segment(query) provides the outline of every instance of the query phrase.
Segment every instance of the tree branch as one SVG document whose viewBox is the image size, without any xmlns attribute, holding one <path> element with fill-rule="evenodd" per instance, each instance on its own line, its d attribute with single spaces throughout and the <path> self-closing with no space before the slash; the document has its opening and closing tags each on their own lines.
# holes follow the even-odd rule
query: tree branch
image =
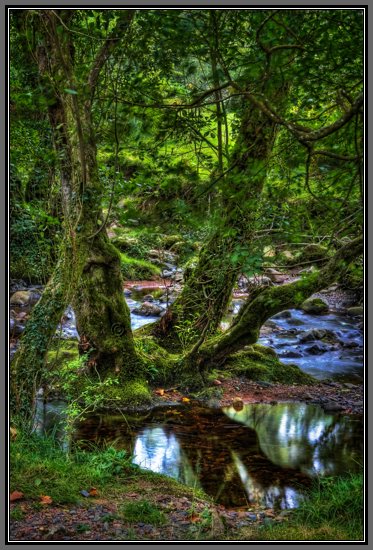
<svg viewBox="0 0 373 550">
<path fill-rule="evenodd" d="M 193 358 L 198 366 L 199 370 L 203 370 L 213 365 L 223 364 L 227 357 L 245 346 L 256 342 L 259 336 L 259 330 L 266 320 L 279 312 L 292 307 L 299 307 L 309 296 L 331 284 L 352 261 L 363 253 L 363 237 L 360 236 L 339 249 L 333 257 L 320 271 L 311 274 L 295 282 L 275 287 L 266 288 L 253 300 L 249 300 L 245 303 L 241 312 L 239 321 L 235 324 L 222 335 L 206 341 L 199 349 L 197 356 Z"/>
<path fill-rule="evenodd" d="M 87 84 L 90 90 L 91 100 L 92 100 L 97 84 L 101 70 L 113 50 L 128 30 L 135 14 L 135 10 L 124 10 L 119 17 L 115 27 L 106 39 L 104 43 L 99 50 L 93 63 L 90 73 L 88 77 Z"/>
</svg>

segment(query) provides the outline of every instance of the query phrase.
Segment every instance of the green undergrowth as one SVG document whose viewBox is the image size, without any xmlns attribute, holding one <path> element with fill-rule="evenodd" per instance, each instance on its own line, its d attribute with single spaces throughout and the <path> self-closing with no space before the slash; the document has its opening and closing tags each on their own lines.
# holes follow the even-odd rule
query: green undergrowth
<svg viewBox="0 0 373 550">
<path fill-rule="evenodd" d="M 34 499 L 37 508 L 41 495 L 49 495 L 55 504 L 76 503 L 90 504 L 93 500 L 84 498 L 80 492 L 96 488 L 101 498 L 118 499 L 123 503 L 128 493 L 139 492 L 142 496 L 151 498 L 152 494 L 161 493 L 178 496 L 208 498 L 201 490 L 187 487 L 163 475 L 143 470 L 139 466 L 132 464 L 130 454 L 124 450 L 118 450 L 109 446 L 103 449 L 92 447 L 88 450 L 80 449 L 76 444 L 68 450 L 52 436 L 42 436 L 35 434 L 25 434 L 19 428 L 16 438 L 10 443 L 10 492 L 17 491 L 22 492 L 26 500 Z"/>
<path fill-rule="evenodd" d="M 256 528 L 254 534 L 250 529 L 250 539 L 255 540 L 309 540 L 314 541 L 323 540 L 356 541 L 363 540 L 363 524 L 364 512 L 363 507 L 364 503 L 363 490 L 364 485 L 362 472 L 338 477 L 327 477 L 316 480 L 308 495 L 298 509 L 293 512 L 289 521 L 280 524 L 272 523 Z M 244 541 L 247 534 L 244 529 L 239 535 Z"/>
<path fill-rule="evenodd" d="M 161 272 L 160 268 L 148 261 L 142 259 L 134 258 L 129 256 L 124 253 L 120 253 L 121 261 L 121 269 L 123 277 L 127 280 L 147 280 L 156 276 L 159 276 Z"/>
<path fill-rule="evenodd" d="M 255 381 L 263 381 L 275 383 L 290 384 L 311 384 L 315 381 L 311 376 L 303 372 L 297 365 L 281 363 L 276 354 L 272 349 L 258 344 L 254 344 L 241 351 L 234 354 L 228 359 L 220 373 L 218 373 L 226 377 L 234 375 L 244 376 L 249 379 Z"/>
</svg>

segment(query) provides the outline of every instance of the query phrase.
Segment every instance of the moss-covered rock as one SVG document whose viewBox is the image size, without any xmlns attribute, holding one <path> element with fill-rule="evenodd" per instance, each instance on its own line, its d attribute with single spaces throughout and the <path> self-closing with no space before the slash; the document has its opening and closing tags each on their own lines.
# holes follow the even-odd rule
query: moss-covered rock
<svg viewBox="0 0 373 550">
<path fill-rule="evenodd" d="M 312 377 L 302 371 L 297 365 L 280 363 L 276 353 L 270 348 L 256 344 L 234 354 L 230 357 L 221 371 L 221 375 L 229 376 L 234 375 L 244 376 L 254 381 L 288 384 L 312 384 L 314 380 Z"/>
<path fill-rule="evenodd" d="M 121 269 L 123 277 L 128 280 L 147 280 L 159 276 L 161 272 L 160 268 L 152 263 L 145 260 L 130 257 L 123 253 L 121 253 Z"/>
<path fill-rule="evenodd" d="M 327 313 L 329 311 L 329 307 L 328 304 L 321 299 L 319 298 L 311 298 L 306 300 L 302 303 L 301 308 L 304 312 L 311 314 L 318 315 Z"/>
</svg>

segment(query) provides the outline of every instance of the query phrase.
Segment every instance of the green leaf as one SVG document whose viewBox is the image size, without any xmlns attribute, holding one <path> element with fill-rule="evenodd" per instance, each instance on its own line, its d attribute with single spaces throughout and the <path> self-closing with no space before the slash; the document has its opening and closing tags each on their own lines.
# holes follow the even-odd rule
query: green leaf
<svg viewBox="0 0 373 550">
<path fill-rule="evenodd" d="M 64 90 L 65 92 L 70 94 L 73 95 L 77 95 L 78 93 L 77 91 L 72 89 L 66 88 Z"/>
</svg>

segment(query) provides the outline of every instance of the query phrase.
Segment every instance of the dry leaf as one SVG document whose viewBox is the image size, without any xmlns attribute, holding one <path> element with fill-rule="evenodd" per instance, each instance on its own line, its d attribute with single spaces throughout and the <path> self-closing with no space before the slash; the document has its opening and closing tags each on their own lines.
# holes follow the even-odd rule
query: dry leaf
<svg viewBox="0 0 373 550">
<path fill-rule="evenodd" d="M 165 390 L 163 389 L 158 389 L 154 392 L 157 394 L 161 396 L 163 396 L 165 392 Z"/>
<path fill-rule="evenodd" d="M 44 505 L 51 504 L 53 501 L 51 497 L 47 495 L 41 495 L 40 498 L 40 503 Z"/>
<path fill-rule="evenodd" d="M 94 487 L 92 487 L 89 491 L 89 493 L 91 497 L 99 495 L 98 494 L 98 490 Z"/>
<path fill-rule="evenodd" d="M 12 427 L 10 427 L 10 434 L 11 440 L 15 440 L 17 436 L 17 432 L 16 428 Z"/>
<path fill-rule="evenodd" d="M 186 397 L 183 397 L 182 400 L 182 402 L 187 403 L 191 402 L 190 401 L 190 399 Z"/>
<path fill-rule="evenodd" d="M 17 491 L 13 491 L 10 495 L 10 501 L 12 502 L 23 498 L 24 496 L 25 495 L 21 492 Z"/>
</svg>

